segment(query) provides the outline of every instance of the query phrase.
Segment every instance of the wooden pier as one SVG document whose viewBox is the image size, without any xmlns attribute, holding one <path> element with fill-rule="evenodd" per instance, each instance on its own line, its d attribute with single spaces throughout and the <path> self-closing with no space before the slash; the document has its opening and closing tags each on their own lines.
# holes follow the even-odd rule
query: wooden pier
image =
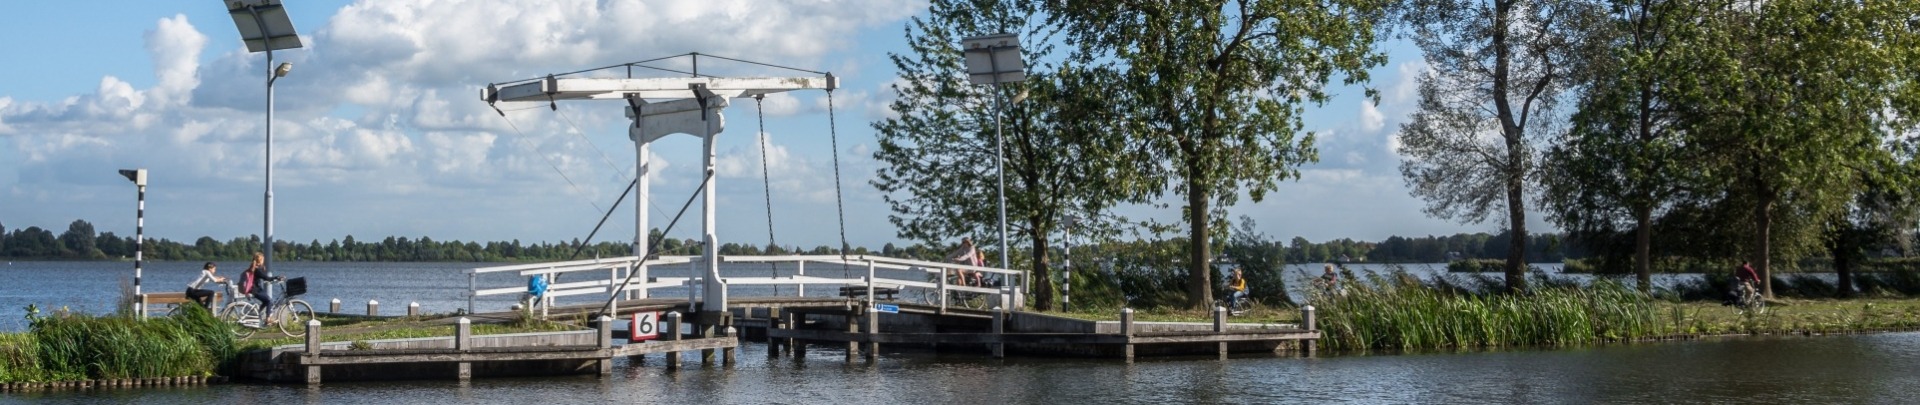
<svg viewBox="0 0 1920 405">
<path fill-rule="evenodd" d="M 585 374 L 610 375 L 614 358 L 666 353 L 673 359 L 682 351 L 723 349 L 730 360 L 739 340 L 732 336 L 684 339 L 677 335 L 654 341 L 614 344 L 614 321 L 603 317 L 593 330 L 473 336 L 469 319 L 461 318 L 455 336 L 449 337 L 364 341 L 365 347 L 356 348 L 349 342 L 322 342 L 324 331 L 317 320 L 310 320 L 305 344 L 284 346 L 244 355 L 242 372 L 248 377 L 268 381 L 318 384 L 325 380 L 389 380 L 435 378 L 454 378 L 464 381 L 474 377 Z"/>
</svg>

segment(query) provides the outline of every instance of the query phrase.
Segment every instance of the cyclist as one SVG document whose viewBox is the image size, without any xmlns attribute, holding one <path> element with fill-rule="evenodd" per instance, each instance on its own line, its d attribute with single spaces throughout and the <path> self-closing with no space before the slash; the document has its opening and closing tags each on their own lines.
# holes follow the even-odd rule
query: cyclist
<svg viewBox="0 0 1920 405">
<path fill-rule="evenodd" d="M 1243 301 L 1248 297 L 1248 292 L 1245 278 L 1244 278 L 1242 269 L 1236 267 L 1231 270 L 1231 275 L 1227 282 L 1227 288 L 1230 293 L 1230 304 L 1233 309 L 1237 309 L 1241 307 Z"/>
<path fill-rule="evenodd" d="M 1752 295 L 1757 293 L 1760 280 L 1756 272 L 1747 261 L 1743 261 L 1739 268 L 1735 269 L 1735 279 L 1738 284 L 1736 294 Z"/>
<path fill-rule="evenodd" d="M 243 274 L 243 292 L 249 293 L 252 297 L 261 302 L 260 308 L 264 311 L 269 312 L 273 309 L 273 300 L 270 289 L 265 284 L 270 281 L 279 281 L 280 278 L 271 276 L 264 263 L 264 254 L 256 251 L 249 267 Z M 277 320 L 269 319 L 267 323 L 271 324 Z"/>
<path fill-rule="evenodd" d="M 982 266 L 984 263 L 982 254 L 974 244 L 970 237 L 963 237 L 961 244 L 947 255 L 948 262 L 973 266 Z M 961 280 L 961 284 L 969 286 L 982 286 L 982 277 L 978 272 L 962 269 L 957 272 Z"/>
<path fill-rule="evenodd" d="M 214 262 L 206 262 L 200 275 L 196 280 L 189 284 L 185 293 L 187 297 L 198 303 L 202 306 L 211 309 L 212 302 L 215 291 L 201 288 L 206 282 L 223 283 L 227 282 L 226 278 L 215 275 L 216 265 Z"/>
</svg>

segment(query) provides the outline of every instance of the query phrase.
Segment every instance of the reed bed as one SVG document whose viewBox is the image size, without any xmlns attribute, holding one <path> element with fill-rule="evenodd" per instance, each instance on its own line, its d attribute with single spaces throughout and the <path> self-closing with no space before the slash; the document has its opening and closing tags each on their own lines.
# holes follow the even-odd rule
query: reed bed
<svg viewBox="0 0 1920 405">
<path fill-rule="evenodd" d="M 46 317 L 34 317 L 28 333 L 0 334 L 0 383 L 198 376 L 210 375 L 231 362 L 237 349 L 228 325 L 202 310 L 181 316 L 141 320 L 121 315 L 95 316 L 61 313 Z"/>
<path fill-rule="evenodd" d="M 1318 325 L 1325 335 L 1321 342 L 1324 348 L 1335 350 L 1477 348 L 1527 346 L 1567 346 L 1653 337 L 1665 333 L 1657 301 L 1616 282 L 1601 280 L 1583 288 L 1546 283 L 1526 294 L 1505 294 L 1471 291 L 1440 282 L 1426 283 L 1401 271 L 1386 275 L 1368 274 L 1365 282 L 1351 283 L 1339 294 L 1316 294 L 1310 299 L 1319 311 Z"/>
</svg>

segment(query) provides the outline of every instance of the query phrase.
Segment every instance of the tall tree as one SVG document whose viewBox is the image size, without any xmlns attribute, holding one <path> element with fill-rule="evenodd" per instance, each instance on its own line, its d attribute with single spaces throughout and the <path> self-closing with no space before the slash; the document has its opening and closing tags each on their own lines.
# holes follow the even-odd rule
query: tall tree
<svg viewBox="0 0 1920 405">
<path fill-rule="evenodd" d="M 1330 98 L 1325 87 L 1337 73 L 1347 84 L 1366 83 L 1368 68 L 1385 63 L 1384 55 L 1375 50 L 1375 22 L 1382 16 L 1385 0 L 1332 0 L 1312 2 L 1261 0 L 1125 0 L 1048 2 L 1071 39 L 1092 60 L 1102 61 L 1123 80 L 1105 90 L 1111 105 L 1124 119 L 1114 130 L 1130 138 L 1135 171 L 1148 180 L 1128 184 L 1152 194 L 1163 195 L 1170 190 L 1185 197 L 1183 212 L 1188 231 L 1187 303 L 1196 309 L 1212 302 L 1212 232 L 1225 226 L 1217 217 L 1243 193 L 1259 202 L 1278 182 L 1299 177 L 1298 166 L 1318 160 L 1313 133 L 1302 131 L 1302 105 L 1307 102 L 1321 103 Z"/>
<path fill-rule="evenodd" d="M 1562 97 L 1577 84 L 1571 77 L 1591 54 L 1590 34 L 1603 20 L 1600 7 L 1588 0 L 1414 0 L 1405 8 L 1404 21 L 1411 29 L 1413 42 L 1423 50 L 1431 73 L 1420 79 L 1418 109 L 1401 130 L 1402 173 L 1415 196 L 1427 199 L 1427 214 L 1469 223 L 1484 222 L 1490 214 L 1501 213 L 1511 237 L 1506 252 L 1505 282 L 1509 291 L 1525 290 L 1527 199 L 1535 195 L 1529 184 L 1536 174 L 1539 141 L 1564 119 L 1555 111 Z"/>
<path fill-rule="evenodd" d="M 1875 172 L 1882 163 L 1893 159 L 1898 137 L 1912 136 L 1920 110 L 1920 44 L 1915 33 L 1920 30 L 1920 6 L 1911 2 L 1857 2 L 1849 0 L 1779 0 L 1763 2 L 1727 1 L 1717 10 L 1718 52 L 1704 55 L 1698 69 L 1706 102 L 1689 104 L 1684 112 L 1697 128 L 1691 142 L 1711 154 L 1698 169 L 1711 173 L 1723 183 L 1720 205 L 1743 207 L 1749 214 L 1747 254 L 1764 280 L 1770 280 L 1775 247 L 1816 245 L 1818 221 L 1846 208 L 1869 177 L 1856 174 Z M 1776 227 L 1783 218 L 1805 224 L 1778 235 Z M 1763 283 L 1763 293 L 1772 297 L 1771 282 Z"/>
<path fill-rule="evenodd" d="M 1619 246 L 1618 235 L 1632 232 L 1631 264 L 1641 290 L 1651 290 L 1651 264 L 1655 218 L 1688 186 L 1684 136 L 1679 130 L 1675 105 L 1689 102 L 1695 91 L 1687 53 L 1700 33 L 1706 2 L 1678 0 L 1614 0 L 1608 9 L 1608 23 L 1595 25 L 1592 34 L 1596 45 L 1582 72 L 1573 77 L 1585 91 L 1579 96 L 1571 127 L 1547 153 L 1544 200 L 1552 221 L 1583 239 L 1602 246 Z M 1616 251 L 1602 257 L 1613 264 Z"/>
<path fill-rule="evenodd" d="M 994 246 L 998 238 L 995 164 L 996 156 L 995 99 L 1007 103 L 1000 132 L 1005 142 L 1006 211 L 1012 239 L 1029 241 L 1027 261 L 1033 277 L 1033 305 L 1040 310 L 1051 310 L 1056 299 L 1049 245 L 1067 216 L 1099 213 L 1117 202 L 1140 200 L 1119 187 L 1130 176 L 1109 168 L 1124 140 L 1105 131 L 1102 124 L 1111 121 L 1099 97 L 1104 79 L 1100 72 L 1079 68 L 1074 60 L 1053 53 L 1057 27 L 1049 24 L 1031 2 L 933 0 L 927 16 L 914 18 L 906 28 L 908 52 L 888 54 L 902 76 L 892 87 L 898 97 L 890 107 L 899 115 L 873 124 L 879 135 L 876 159 L 885 163 L 872 184 L 882 191 L 893 212 L 889 217 L 901 236 L 939 246 L 960 236 L 972 236 L 982 246 Z M 962 38 L 999 32 L 1019 32 L 1029 69 L 1027 82 L 991 88 L 969 84 L 959 43 Z M 1082 221 L 1081 230 L 1100 226 L 1098 221 Z"/>
</svg>

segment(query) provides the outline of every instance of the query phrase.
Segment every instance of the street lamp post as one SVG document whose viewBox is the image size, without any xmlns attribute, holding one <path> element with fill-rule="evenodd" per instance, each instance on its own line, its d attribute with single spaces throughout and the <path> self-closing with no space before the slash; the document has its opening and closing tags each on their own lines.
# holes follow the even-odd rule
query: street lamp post
<svg viewBox="0 0 1920 405">
<path fill-rule="evenodd" d="M 995 103 L 996 167 L 1001 267 L 1010 268 L 1008 241 L 1004 172 L 1004 138 L 1001 134 L 1000 116 L 1003 109 L 999 94 L 1000 84 L 1023 82 L 1026 77 L 1024 70 L 1025 66 L 1017 35 L 1010 33 L 1000 33 L 991 35 L 963 38 L 962 45 L 970 82 L 974 84 L 991 84 L 996 90 L 994 97 Z M 1031 273 L 1021 281 L 1024 290 L 1031 291 Z"/>
<path fill-rule="evenodd" d="M 137 188 L 136 224 L 135 261 L 134 265 L 135 275 L 133 283 L 133 293 L 136 298 L 140 296 L 142 280 L 144 228 L 144 198 L 147 181 L 147 169 L 124 169 L 117 172 L 136 184 Z M 132 309 L 143 318 L 146 313 L 143 300 L 135 299 Z"/>
<path fill-rule="evenodd" d="M 262 253 L 266 264 L 271 264 L 273 257 L 273 244 L 274 202 L 271 147 L 272 139 L 273 86 L 277 78 L 283 77 L 290 72 L 291 63 L 284 63 L 274 66 L 272 50 L 302 48 L 300 40 L 280 0 L 223 0 L 249 52 L 266 52 L 269 73 L 266 84 L 265 163 L 264 224 L 262 236 Z"/>
</svg>

